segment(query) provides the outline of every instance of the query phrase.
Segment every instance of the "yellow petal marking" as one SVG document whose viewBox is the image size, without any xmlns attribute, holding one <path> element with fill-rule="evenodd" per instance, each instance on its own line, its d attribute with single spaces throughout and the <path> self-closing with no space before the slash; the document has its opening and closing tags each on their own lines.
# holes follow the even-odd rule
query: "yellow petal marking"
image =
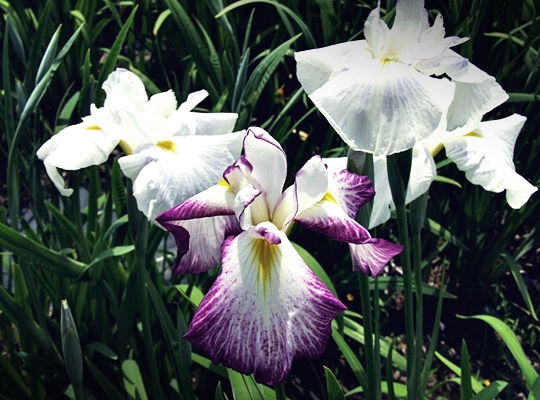
<svg viewBox="0 0 540 400">
<path fill-rule="evenodd" d="M 134 152 L 133 151 L 127 142 L 126 142 L 122 140 L 119 143 L 119 145 L 122 149 L 126 155 L 130 155 Z"/>
<path fill-rule="evenodd" d="M 339 204 L 332 194 L 328 191 L 327 191 L 324 196 L 321 200 L 321 202 L 323 201 L 327 201 L 332 202 L 336 204 Z"/>
<path fill-rule="evenodd" d="M 165 150 L 172 151 L 174 151 L 175 143 L 170 140 L 165 140 L 163 141 L 159 141 L 156 145 L 161 148 Z"/>
<path fill-rule="evenodd" d="M 274 245 L 270 243 L 265 239 L 254 239 L 253 252 L 254 261 L 257 267 L 257 278 L 258 282 L 262 283 L 263 289 L 263 293 L 266 294 L 266 288 L 267 284 L 270 280 L 276 259 L 277 253 L 279 252 L 278 245 Z"/>
<path fill-rule="evenodd" d="M 83 129 L 88 130 L 100 130 L 102 129 L 98 126 L 93 124 L 91 125 L 90 125 Z"/>
<path fill-rule="evenodd" d="M 217 183 L 217 186 L 222 186 L 228 188 L 230 188 L 230 186 L 227 181 L 223 178 Z"/>
</svg>

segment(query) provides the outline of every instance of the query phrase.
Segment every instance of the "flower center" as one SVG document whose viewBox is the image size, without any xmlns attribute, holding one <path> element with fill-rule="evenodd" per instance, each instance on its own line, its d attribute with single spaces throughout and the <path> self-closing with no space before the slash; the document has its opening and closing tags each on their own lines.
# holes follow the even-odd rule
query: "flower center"
<svg viewBox="0 0 540 400">
<path fill-rule="evenodd" d="M 264 239 L 259 239 L 255 241 L 253 248 L 254 254 L 254 259 L 257 260 L 256 267 L 257 265 L 257 280 L 262 283 L 264 292 L 266 288 L 266 283 L 270 280 L 277 254 L 279 251 L 279 247 L 270 243 Z"/>
<path fill-rule="evenodd" d="M 156 145 L 164 150 L 170 151 L 174 151 L 175 143 L 170 140 L 166 140 L 162 141 L 159 141 Z"/>
</svg>

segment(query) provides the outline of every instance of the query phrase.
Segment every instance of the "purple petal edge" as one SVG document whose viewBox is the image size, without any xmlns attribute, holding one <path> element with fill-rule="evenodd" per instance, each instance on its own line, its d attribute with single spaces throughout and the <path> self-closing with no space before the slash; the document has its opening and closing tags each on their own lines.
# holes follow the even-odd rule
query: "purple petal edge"
<svg viewBox="0 0 540 400">
<path fill-rule="evenodd" d="M 361 244 L 349 244 L 353 266 L 353 271 L 362 272 L 370 275 L 374 278 L 379 275 L 382 270 L 389 260 L 396 255 L 401 253 L 403 249 L 402 245 L 386 241 L 387 240 L 376 238 L 372 238 Z"/>
</svg>

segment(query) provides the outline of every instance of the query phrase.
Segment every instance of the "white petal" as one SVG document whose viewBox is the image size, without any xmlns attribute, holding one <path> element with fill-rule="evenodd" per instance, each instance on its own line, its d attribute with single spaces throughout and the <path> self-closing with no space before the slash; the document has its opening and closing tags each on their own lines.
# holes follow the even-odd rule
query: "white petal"
<svg viewBox="0 0 540 400">
<path fill-rule="evenodd" d="M 482 118 L 482 116 L 507 100 L 509 96 L 494 79 L 493 77 L 489 77 L 481 83 L 466 83 L 456 82 L 456 89 L 455 96 L 448 111 L 447 120 L 447 130 L 450 131 L 468 124 L 472 122 L 479 122 Z"/>
<path fill-rule="evenodd" d="M 45 143 L 40 148 L 37 152 L 38 159 L 45 160 L 50 164 L 66 170 L 76 170 L 93 165 L 98 165 L 106 161 L 111 153 L 120 140 L 115 136 L 106 134 L 96 126 L 89 125 L 86 121 L 76 125 L 69 126 L 52 137 Z"/>
<path fill-rule="evenodd" d="M 199 90 L 201 91 L 194 92 L 189 94 L 185 102 L 180 105 L 179 109 L 182 110 L 187 113 L 193 109 L 209 95 L 207 91 L 205 90 Z"/>
<path fill-rule="evenodd" d="M 447 156 L 453 160 L 461 171 L 465 171 L 467 179 L 474 184 L 480 185 L 488 191 L 497 192 L 507 190 L 507 198 L 511 207 L 520 208 L 537 189 L 515 172 L 515 168 L 512 160 L 514 147 L 517 136 L 526 119 L 519 115 L 515 114 L 504 119 L 480 123 L 474 135 L 449 139 L 444 142 Z"/>
<path fill-rule="evenodd" d="M 185 117 L 186 124 L 195 126 L 195 135 L 219 135 L 229 133 L 233 131 L 238 115 L 235 113 L 208 113 L 188 112 Z M 188 121 L 193 119 L 193 122 Z"/>
<path fill-rule="evenodd" d="M 237 219 L 233 216 L 215 216 L 190 220 L 180 221 L 163 225 L 174 235 L 177 246 L 177 259 L 172 271 L 176 274 L 199 273 L 207 271 L 220 263 L 221 259 L 221 247 L 226 238 L 231 235 L 235 235 L 241 232 Z"/>
<path fill-rule="evenodd" d="M 359 150 L 379 155 L 391 154 L 409 149 L 418 141 L 430 135 L 438 126 L 443 112 L 450 104 L 454 95 L 454 84 L 444 79 L 431 78 L 398 62 L 380 62 L 376 60 L 369 60 L 341 74 L 310 95 L 311 99 L 346 143 L 355 150 Z"/>
<path fill-rule="evenodd" d="M 374 58 L 368 42 L 364 40 L 347 42 L 321 48 L 297 52 L 294 54 L 297 65 L 297 77 L 306 93 L 310 94 L 322 86 L 331 79 L 340 73 L 349 69 L 352 65 L 362 60 Z"/>
<path fill-rule="evenodd" d="M 119 68 L 112 72 L 104 82 L 102 87 L 106 93 L 106 98 L 103 107 L 110 111 L 121 110 L 125 110 L 134 113 L 141 113 L 148 99 L 143 82 L 133 73 L 125 69 Z"/>
<path fill-rule="evenodd" d="M 380 58 L 382 54 L 386 39 L 388 35 L 389 29 L 385 22 L 380 19 L 380 0 L 377 7 L 370 12 L 364 26 L 364 34 L 373 52 L 373 56 L 376 58 Z"/>
<path fill-rule="evenodd" d="M 211 359 L 216 365 L 220 363 L 244 374 L 254 374 L 255 381 L 271 385 L 282 382 L 288 377 L 293 359 L 301 358 L 316 358 L 321 355 L 331 332 L 330 324 L 333 317 L 346 308 L 319 280 L 307 266 L 281 231 L 281 244 L 273 245 L 264 239 L 255 239 L 246 231 L 235 238 L 231 237 L 224 242 L 222 272 L 201 303 L 196 312 L 185 338 L 209 354 Z"/>
<path fill-rule="evenodd" d="M 429 28 L 428 13 L 424 6 L 424 0 L 398 0 L 396 6 L 396 15 L 391 31 L 402 34 L 405 38 L 405 41 L 414 43 L 418 42 L 422 33 Z"/>
<path fill-rule="evenodd" d="M 252 165 L 253 169 L 251 175 L 255 187 L 263 192 L 269 207 L 269 211 L 272 212 L 278 200 L 281 195 L 287 172 L 287 165 L 285 153 L 277 141 L 261 128 L 249 127 L 244 142 L 244 150 L 247 161 Z"/>
<path fill-rule="evenodd" d="M 69 196 L 73 193 L 73 189 L 65 188 L 65 183 L 63 178 L 60 174 L 55 166 L 49 163 L 45 159 L 44 163 L 47 173 L 51 180 L 59 191 L 61 195 L 65 196 Z"/>
<path fill-rule="evenodd" d="M 264 215 L 256 220 L 268 220 L 268 215 L 264 207 L 264 202 L 260 201 L 253 204 L 260 196 L 262 192 L 251 185 L 248 185 L 237 193 L 234 200 L 234 206 L 235 214 L 239 222 L 242 229 L 246 230 L 257 223 L 253 221 L 252 210 L 258 217 L 259 212 Z"/>
<path fill-rule="evenodd" d="M 158 146 L 148 145 L 140 147 L 135 155 L 120 158 L 120 165 L 124 173 L 134 181 L 133 189 L 139 209 L 150 219 L 154 218 L 160 213 L 217 183 L 221 178 L 224 171 L 240 153 L 241 143 L 244 133 L 237 132 L 228 135 L 206 136 L 174 137 L 172 141 L 172 148 L 168 150 Z"/>
<path fill-rule="evenodd" d="M 431 183 L 435 178 L 437 174 L 435 163 L 430 151 L 423 146 L 422 143 L 417 143 L 413 148 L 413 156 L 410 175 L 406 197 L 406 204 L 408 204 L 423 194 L 428 191 Z"/>
<path fill-rule="evenodd" d="M 348 157 L 335 157 L 333 158 L 322 158 L 323 162 L 327 167 L 327 171 L 330 172 L 339 172 L 347 168 Z"/>
<path fill-rule="evenodd" d="M 168 90 L 168 91 L 161 93 L 156 94 L 150 97 L 149 101 L 145 104 L 143 108 L 143 112 L 158 115 L 166 119 L 177 107 L 177 103 L 175 95 L 172 90 Z"/>
<path fill-rule="evenodd" d="M 375 191 L 369 225 L 369 230 L 387 221 L 391 215 L 391 210 L 395 209 L 389 184 L 387 169 L 386 156 L 373 157 L 374 167 L 374 187 Z"/>
</svg>

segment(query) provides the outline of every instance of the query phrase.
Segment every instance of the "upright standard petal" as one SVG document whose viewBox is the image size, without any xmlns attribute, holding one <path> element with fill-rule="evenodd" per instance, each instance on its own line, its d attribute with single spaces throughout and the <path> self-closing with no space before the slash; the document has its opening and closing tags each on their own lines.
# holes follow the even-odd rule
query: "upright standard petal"
<svg viewBox="0 0 540 400">
<path fill-rule="evenodd" d="M 514 147 L 517 136 L 526 119 L 522 116 L 515 114 L 504 119 L 485 122 L 480 123 L 477 129 L 466 136 L 449 139 L 443 142 L 448 157 L 454 161 L 460 170 L 465 171 L 467 179 L 473 183 L 481 186 L 487 191 L 498 192 L 507 191 L 507 199 L 511 208 L 520 208 L 537 189 L 521 176 L 515 172 L 515 168 L 512 160 Z"/>
<path fill-rule="evenodd" d="M 342 138 L 351 148 L 379 155 L 387 155 L 413 148 L 414 143 L 429 136 L 438 126 L 444 111 L 450 104 L 454 95 L 455 85 L 447 80 L 431 78 L 399 62 L 389 61 L 370 60 L 361 63 L 340 74 L 310 95 L 311 99 Z"/>
<path fill-rule="evenodd" d="M 251 127 L 248 130 L 244 140 L 244 150 L 247 161 L 251 164 L 253 169 L 251 173 L 252 182 L 256 188 L 262 191 L 267 201 L 269 208 L 269 215 L 274 208 L 282 192 L 287 172 L 287 165 L 285 153 L 277 141 L 261 128 Z"/>
<path fill-rule="evenodd" d="M 330 323 L 334 316 L 346 309 L 316 277 L 293 248 L 285 234 L 281 233 L 281 243 L 273 245 L 266 240 L 253 238 L 247 231 L 238 236 L 228 238 L 223 245 L 223 258 L 222 273 L 207 293 L 196 312 L 185 338 L 208 353 L 215 364 L 221 363 L 244 374 L 254 374 L 255 380 L 270 385 L 285 381 L 289 374 L 293 360 L 301 357 L 313 359 L 321 355 L 331 333 Z"/>
<path fill-rule="evenodd" d="M 133 113 L 138 113 L 142 112 L 148 99 L 143 82 L 134 73 L 122 68 L 118 68 L 108 76 L 102 87 L 107 94 L 103 107 L 110 111 L 123 110 Z"/>
</svg>

